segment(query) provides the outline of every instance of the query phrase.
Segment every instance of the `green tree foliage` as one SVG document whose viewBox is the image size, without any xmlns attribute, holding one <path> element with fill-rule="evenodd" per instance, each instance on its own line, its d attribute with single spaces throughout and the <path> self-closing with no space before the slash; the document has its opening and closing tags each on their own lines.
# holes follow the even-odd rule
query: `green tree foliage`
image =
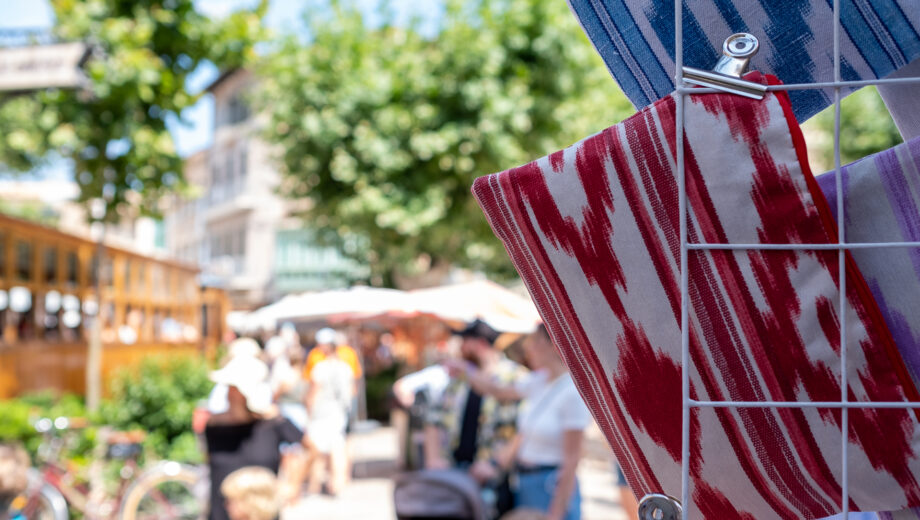
<svg viewBox="0 0 920 520">
<path fill-rule="evenodd" d="M 58 212 L 49 205 L 36 201 L 18 201 L 0 200 L 0 213 L 11 216 L 38 223 L 46 226 L 57 227 L 60 216 Z"/>
<path fill-rule="evenodd" d="M 210 61 L 225 69 L 242 65 L 254 57 L 253 46 L 263 35 L 261 16 L 267 4 L 263 0 L 255 10 L 238 11 L 221 20 L 212 20 L 195 10 L 193 0 L 51 0 L 56 19 L 54 34 L 64 41 L 82 41 L 94 45 L 94 55 L 85 65 L 88 87 L 80 90 L 54 89 L 0 100 L 0 123 L 6 132 L 0 143 L 0 165 L 12 170 L 28 170 L 40 165 L 49 155 L 72 160 L 83 201 L 106 195 L 110 210 L 121 210 L 133 205 L 154 212 L 157 199 L 165 193 L 182 187 L 182 165 L 165 122 L 196 102 L 199 96 L 188 91 L 185 79 L 202 63 Z M 107 212 L 112 219 L 118 211 Z"/>
<path fill-rule="evenodd" d="M 841 164 L 844 165 L 867 156 L 900 144 L 902 140 L 875 86 L 871 86 L 859 90 L 841 100 L 841 127 L 840 142 Z M 832 104 L 805 125 L 821 134 L 821 138 L 810 144 L 817 153 L 819 162 L 831 171 L 834 167 L 834 108 Z"/>
<path fill-rule="evenodd" d="M 435 36 L 427 36 L 414 24 L 402 28 L 385 21 L 374 26 L 353 6 L 334 3 L 333 9 L 307 12 L 311 37 L 308 43 L 292 37 L 280 44 L 263 69 L 262 107 L 268 113 L 267 140 L 278 146 L 285 179 L 280 191 L 291 198 L 308 199 L 312 206 L 305 214 L 308 224 L 338 236 L 358 236 L 367 247 L 360 252 L 384 282 L 394 271 L 412 275 L 446 263 L 482 269 L 498 274 L 511 272 L 506 253 L 491 232 L 469 191 L 474 179 L 542 156 L 612 124 L 633 111 L 590 46 L 564 2 L 537 0 L 448 1 Z"/>
</svg>

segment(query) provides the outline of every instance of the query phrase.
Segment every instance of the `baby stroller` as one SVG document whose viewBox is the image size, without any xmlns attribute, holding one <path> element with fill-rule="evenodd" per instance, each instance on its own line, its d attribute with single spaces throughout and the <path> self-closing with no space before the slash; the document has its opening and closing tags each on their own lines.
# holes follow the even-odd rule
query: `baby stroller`
<svg viewBox="0 0 920 520">
<path fill-rule="evenodd" d="M 402 474 L 395 480 L 394 501 L 397 520 L 488 520 L 489 516 L 478 483 L 463 470 L 424 470 Z"/>
</svg>

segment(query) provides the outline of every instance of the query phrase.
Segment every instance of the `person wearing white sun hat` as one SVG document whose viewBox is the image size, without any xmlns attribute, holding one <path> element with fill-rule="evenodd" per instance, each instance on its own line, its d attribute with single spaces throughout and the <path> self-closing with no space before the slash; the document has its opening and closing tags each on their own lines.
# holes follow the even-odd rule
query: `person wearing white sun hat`
<svg viewBox="0 0 920 520">
<path fill-rule="evenodd" d="M 229 344 L 225 358 L 227 363 L 235 358 L 259 359 L 262 353 L 258 343 L 253 338 L 243 337 L 234 340 Z M 227 385 L 218 382 L 212 389 L 207 400 L 207 412 L 210 414 L 217 414 L 226 412 L 229 405 L 227 399 Z"/>
<path fill-rule="evenodd" d="M 225 477 L 236 470 L 248 466 L 258 466 L 266 468 L 277 474 L 281 464 L 281 443 L 306 443 L 304 433 L 287 419 L 280 416 L 272 400 L 271 388 L 267 380 L 269 370 L 265 363 L 256 358 L 244 355 L 233 358 L 222 368 L 211 373 L 211 381 L 227 387 L 228 410 L 210 417 L 205 430 L 211 479 L 211 499 L 210 520 L 229 520 L 219 489 Z"/>
</svg>

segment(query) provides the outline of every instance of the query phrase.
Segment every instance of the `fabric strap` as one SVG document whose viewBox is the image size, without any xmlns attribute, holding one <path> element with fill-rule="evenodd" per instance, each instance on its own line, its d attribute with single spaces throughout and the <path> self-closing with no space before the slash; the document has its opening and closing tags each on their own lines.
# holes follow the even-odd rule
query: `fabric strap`
<svg viewBox="0 0 920 520">
<path fill-rule="evenodd" d="M 736 0 L 684 1 L 683 24 L 684 65 L 710 70 L 721 55 L 724 40 L 735 32 L 750 32 L 761 42 L 759 53 L 752 59 L 751 68 L 775 75 L 785 83 L 829 82 L 834 80 L 833 31 L 833 2 L 829 0 Z M 635 106 L 640 108 L 670 94 L 674 89 L 675 22 L 674 0 L 568 0 L 570 6 L 614 78 Z M 916 0 L 841 0 L 841 75 L 843 80 L 882 78 L 920 57 L 920 9 Z M 803 122 L 833 102 L 833 89 L 793 91 L 789 94 L 796 117 Z M 853 89 L 842 89 L 845 95 Z"/>
<path fill-rule="evenodd" d="M 528 288 L 587 405 L 610 442 L 632 489 L 640 496 L 651 492 L 681 496 L 682 423 L 679 201 L 675 153 L 675 96 L 666 97 L 619 124 L 530 164 L 476 180 L 473 191 L 497 236 L 501 239 Z M 706 401 L 840 401 L 840 365 L 838 252 L 834 251 L 745 250 L 741 251 L 690 251 L 688 272 L 690 397 Z M 832 213 L 808 168 L 804 142 L 785 93 L 777 91 L 760 102 L 726 94 L 687 96 L 684 139 L 689 242 L 694 243 L 836 243 Z M 841 413 L 834 409 L 753 407 L 747 408 L 695 407 L 690 427 L 690 518 L 815 519 L 838 513 L 841 499 Z M 906 409 L 875 410 L 849 409 L 849 489 L 851 510 L 896 510 L 920 505 L 920 430 L 916 414 Z M 854 401 L 906 401 L 920 398 L 865 282 L 847 255 L 847 396 Z M 756 72 L 747 79 L 763 81 Z"/>
<path fill-rule="evenodd" d="M 905 84 L 884 84 L 878 85 L 878 91 L 890 113 L 895 124 L 904 140 L 908 140 L 920 136 L 920 83 L 909 83 Z M 888 77 L 893 78 L 920 78 L 920 59 L 917 59 Z M 919 2 L 916 9 L 920 9 Z"/>
</svg>

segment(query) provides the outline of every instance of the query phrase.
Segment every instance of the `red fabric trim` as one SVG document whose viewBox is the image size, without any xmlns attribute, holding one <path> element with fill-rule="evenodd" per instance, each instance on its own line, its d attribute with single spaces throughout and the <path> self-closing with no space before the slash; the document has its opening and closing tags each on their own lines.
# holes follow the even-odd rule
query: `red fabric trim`
<svg viewBox="0 0 920 520">
<path fill-rule="evenodd" d="M 892 335 L 864 278 L 852 258 L 851 253 L 845 251 L 846 273 L 848 281 L 859 296 L 876 328 L 894 370 L 904 390 L 905 397 L 911 402 L 920 402 L 920 392 L 916 387 L 898 350 Z M 834 215 L 810 168 L 804 136 L 794 114 L 787 91 L 775 91 L 775 95 L 780 103 L 787 121 L 795 150 L 809 191 L 824 225 L 833 241 L 838 241 L 837 224 Z M 769 85 L 783 84 L 779 79 L 771 75 L 764 75 Z M 914 413 L 920 421 L 920 410 L 914 409 Z"/>
</svg>

